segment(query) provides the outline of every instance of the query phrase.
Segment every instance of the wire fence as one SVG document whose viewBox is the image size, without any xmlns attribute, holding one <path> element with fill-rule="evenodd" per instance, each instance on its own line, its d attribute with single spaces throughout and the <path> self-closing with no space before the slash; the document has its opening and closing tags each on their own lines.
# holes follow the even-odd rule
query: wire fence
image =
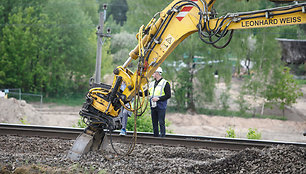
<svg viewBox="0 0 306 174">
<path fill-rule="evenodd" d="M 42 106 L 43 100 L 43 95 L 39 94 L 27 93 L 22 93 L 20 88 L 13 88 L 11 89 L 0 89 L 0 91 L 5 93 L 7 96 L 8 97 L 14 97 L 19 99 L 20 100 L 33 101 L 37 101 L 37 97 L 39 102 L 40 102 L 40 106 Z"/>
</svg>

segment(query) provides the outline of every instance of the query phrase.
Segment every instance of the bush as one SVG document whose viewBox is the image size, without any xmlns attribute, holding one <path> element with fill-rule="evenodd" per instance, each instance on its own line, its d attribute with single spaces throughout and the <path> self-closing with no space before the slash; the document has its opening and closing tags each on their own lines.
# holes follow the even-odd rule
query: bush
<svg viewBox="0 0 306 174">
<path fill-rule="evenodd" d="M 146 114 L 144 114 L 144 115 L 137 117 L 136 124 L 137 128 L 137 132 L 153 132 L 152 121 L 150 116 Z M 134 123 L 135 125 L 134 118 L 135 118 L 133 114 L 130 118 L 129 116 L 128 122 L 126 128 L 126 129 L 130 131 L 134 131 Z"/>
<path fill-rule="evenodd" d="M 228 130 L 226 130 L 227 135 L 226 136 L 226 137 L 231 138 L 236 138 L 235 130 L 231 127 L 230 126 Z"/>
<path fill-rule="evenodd" d="M 249 128 L 249 132 L 247 134 L 247 138 L 250 139 L 261 139 L 261 133 L 256 131 L 258 130 L 255 128 L 256 129 Z"/>
<path fill-rule="evenodd" d="M 137 126 L 137 132 L 153 132 L 153 129 L 151 115 L 151 109 L 148 107 L 143 115 L 138 117 L 137 118 L 136 122 Z M 134 114 L 130 117 L 129 118 L 127 124 L 126 129 L 130 131 L 134 131 Z M 168 133 L 172 133 L 172 131 L 166 128 L 169 127 L 171 123 L 166 119 L 165 121 L 166 131 Z"/>
<path fill-rule="evenodd" d="M 77 124 L 74 124 L 73 127 L 78 128 L 86 128 L 87 126 L 84 122 L 82 117 L 80 115 L 80 119 L 79 117 Z"/>
</svg>

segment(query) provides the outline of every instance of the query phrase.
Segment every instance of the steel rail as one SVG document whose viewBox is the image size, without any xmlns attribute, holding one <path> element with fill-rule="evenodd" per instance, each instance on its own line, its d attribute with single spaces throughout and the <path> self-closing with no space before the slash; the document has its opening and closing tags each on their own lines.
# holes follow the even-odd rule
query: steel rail
<svg viewBox="0 0 306 174">
<path fill-rule="evenodd" d="M 275 145 L 291 145 L 306 148 L 306 143 L 290 142 L 275 141 L 257 140 L 230 138 L 213 137 L 205 136 L 194 136 L 171 134 L 166 134 L 166 138 L 154 137 L 152 133 L 139 132 L 137 135 L 137 143 L 140 144 L 170 145 L 173 146 L 186 146 L 207 148 L 222 149 L 238 150 L 255 147 L 256 148 L 263 148 Z M 71 140 L 75 139 L 82 133 L 84 129 L 80 128 L 56 127 L 45 126 L 27 125 L 10 124 L 0 123 L 0 135 L 11 135 L 32 136 L 49 137 L 56 138 L 71 139 Z M 124 143 L 128 143 L 133 141 L 133 132 L 128 131 L 126 136 L 120 136 L 118 131 L 113 131 L 112 134 L 112 138 L 114 142 Z"/>
<path fill-rule="evenodd" d="M 57 127 L 48 126 L 28 125 L 12 124 L 0 123 L 0 135 L 12 135 L 31 136 L 49 137 L 54 138 L 73 139 L 77 138 L 79 134 L 83 132 L 84 129 L 80 128 Z"/>
</svg>

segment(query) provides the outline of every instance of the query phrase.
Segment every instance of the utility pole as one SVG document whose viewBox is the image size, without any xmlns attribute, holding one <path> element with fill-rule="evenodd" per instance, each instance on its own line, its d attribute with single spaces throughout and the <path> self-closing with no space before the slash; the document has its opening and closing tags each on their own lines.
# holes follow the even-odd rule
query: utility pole
<svg viewBox="0 0 306 174">
<path fill-rule="evenodd" d="M 100 84 L 101 80 L 101 68 L 102 52 L 102 48 L 104 41 L 103 42 L 103 37 L 111 37 L 110 34 L 110 29 L 107 29 L 107 34 L 103 34 L 104 21 L 106 18 L 106 12 L 107 6 L 105 3 L 103 6 L 104 12 L 100 12 L 100 16 L 99 25 L 98 24 L 96 35 L 97 33 L 97 46 L 96 61 L 95 76 L 93 80 L 94 80 L 94 84 L 98 84 Z M 93 84 L 89 84 L 92 86 Z"/>
</svg>

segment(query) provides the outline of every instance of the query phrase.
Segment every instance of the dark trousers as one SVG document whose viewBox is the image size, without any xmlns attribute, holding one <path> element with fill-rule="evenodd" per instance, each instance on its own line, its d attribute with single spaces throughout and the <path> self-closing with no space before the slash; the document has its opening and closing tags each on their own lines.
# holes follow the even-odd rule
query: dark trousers
<svg viewBox="0 0 306 174">
<path fill-rule="evenodd" d="M 165 117 L 166 109 L 161 109 L 163 110 L 157 109 L 151 109 L 151 114 L 153 129 L 154 136 L 156 137 L 161 136 L 159 137 L 165 137 L 166 128 L 165 127 Z M 159 122 L 160 130 L 160 136 L 159 134 L 159 129 L 158 124 Z"/>
</svg>

